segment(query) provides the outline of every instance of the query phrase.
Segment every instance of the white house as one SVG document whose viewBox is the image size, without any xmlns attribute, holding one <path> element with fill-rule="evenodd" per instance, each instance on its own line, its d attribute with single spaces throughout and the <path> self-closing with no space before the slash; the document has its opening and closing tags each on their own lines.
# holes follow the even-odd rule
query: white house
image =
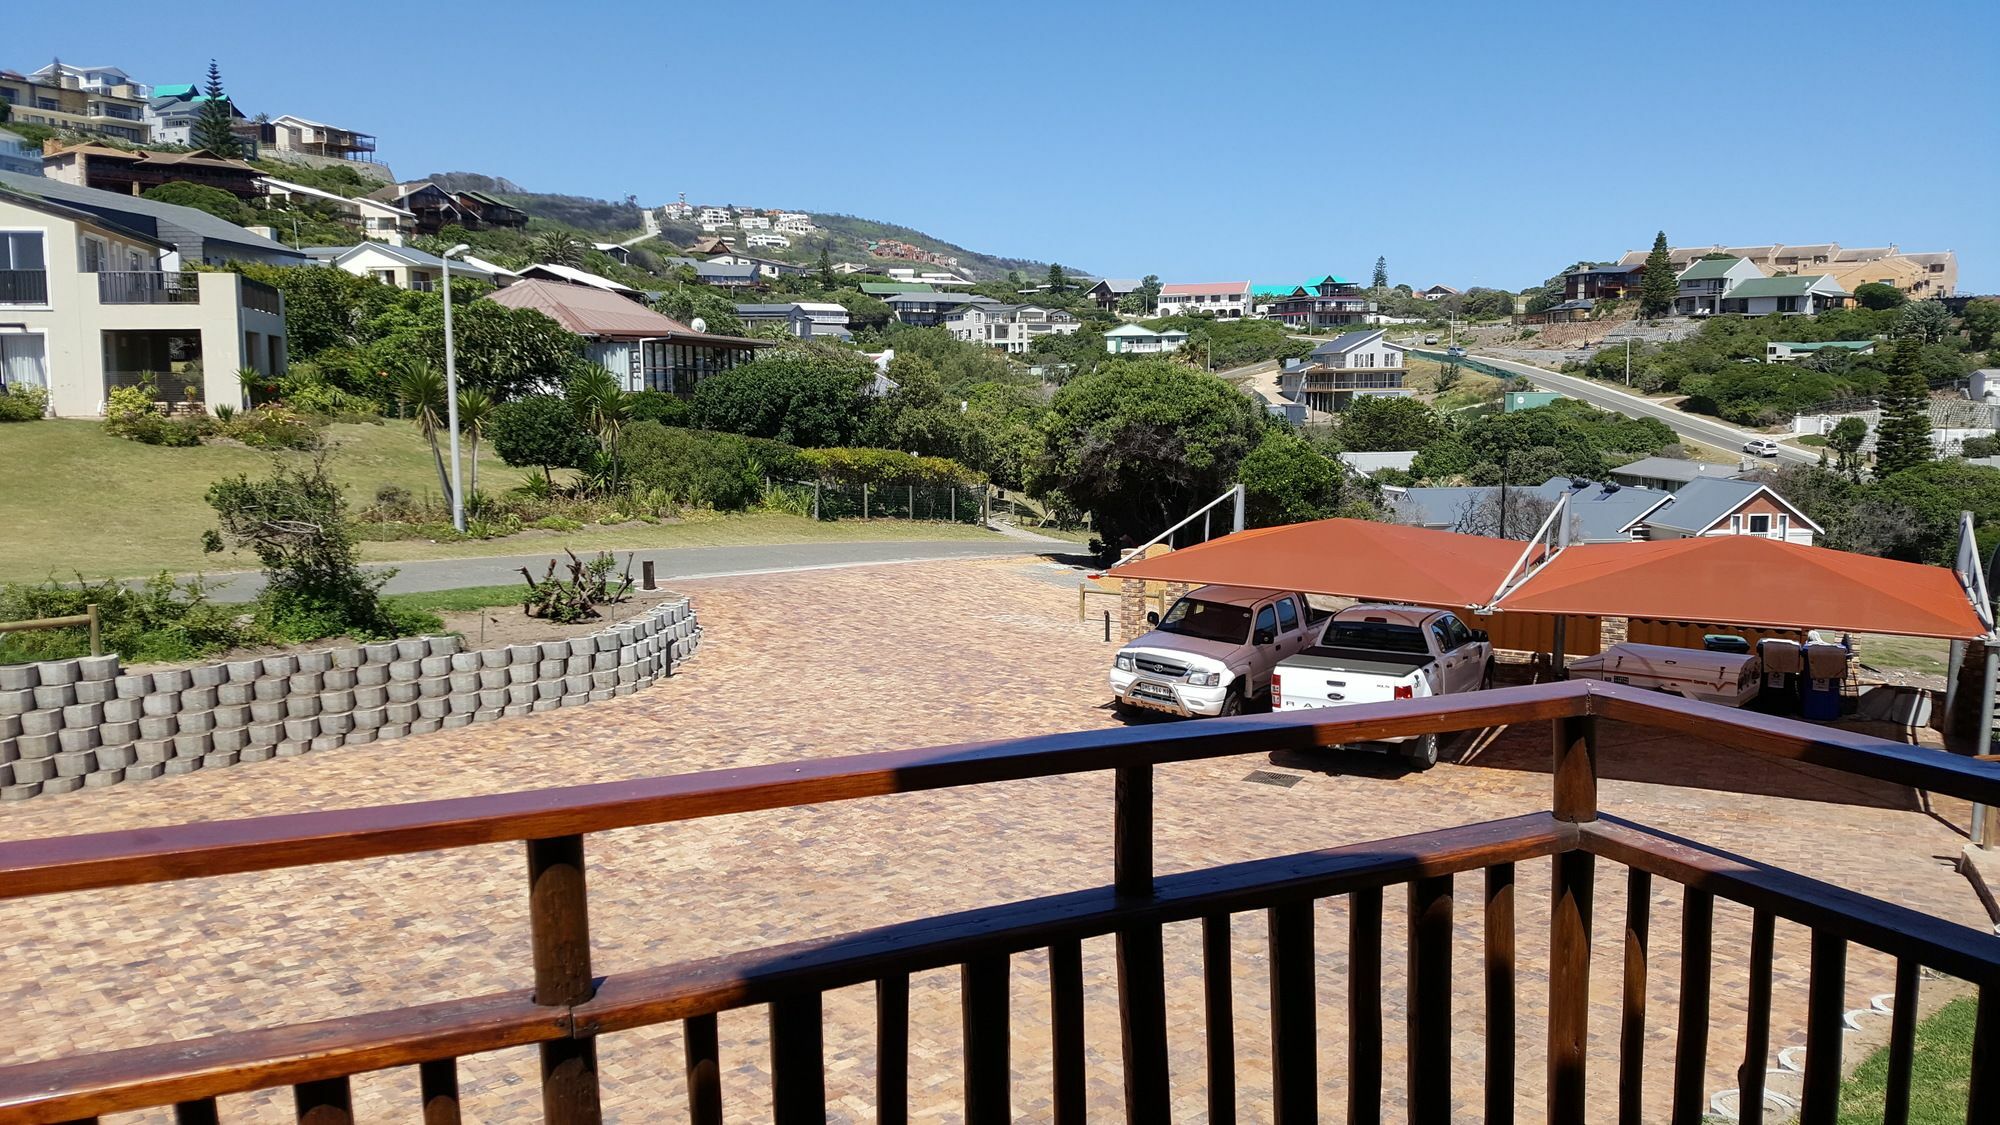
<svg viewBox="0 0 2000 1125">
<path fill-rule="evenodd" d="M 85 417 L 100 414 L 110 387 L 152 384 L 158 400 L 180 407 L 246 406 L 248 395 L 238 373 L 247 368 L 273 378 L 286 370 L 286 328 L 282 295 L 275 289 L 232 272 L 183 272 L 175 246 L 125 225 L 62 202 L 0 191 L 0 385 L 27 384 L 47 388 L 55 416 Z"/>
<path fill-rule="evenodd" d="M 732 214 L 727 208 L 703 207 L 696 212 L 695 219 L 706 227 L 710 224 L 721 226 L 732 225 Z"/>
<path fill-rule="evenodd" d="M 1016 354 L 1025 353 L 1034 339 L 1051 334 L 1062 335 L 1074 334 L 1082 325 L 1071 313 L 1029 305 L 991 304 L 970 304 L 952 311 L 944 320 L 944 326 L 958 340 L 982 344 Z"/>
<path fill-rule="evenodd" d="M 755 233 L 748 234 L 745 238 L 746 245 L 751 248 L 767 247 L 772 248 L 789 248 L 791 244 L 791 239 L 782 234 L 759 231 Z"/>
<path fill-rule="evenodd" d="M 379 242 L 365 242 L 349 248 L 309 248 L 306 252 L 333 267 L 357 276 L 368 277 L 397 288 L 423 292 L 435 291 L 443 277 L 444 263 L 440 257 L 411 247 Z M 496 278 L 484 268 L 456 259 L 449 267 L 454 278 L 496 283 Z"/>
<path fill-rule="evenodd" d="M 343 221 L 367 238 L 400 245 L 416 228 L 416 217 L 412 211 L 387 201 L 364 197 L 350 197 L 266 176 L 259 180 L 267 197 L 287 200 L 304 199 L 326 206 L 337 212 Z"/>
<path fill-rule="evenodd" d="M 773 226 L 774 231 L 786 234 L 807 235 L 815 233 L 818 229 L 808 216 L 793 214 L 788 214 L 780 217 Z"/>
<path fill-rule="evenodd" d="M 1283 368 L 1279 374 L 1280 391 L 1285 397 L 1305 403 L 1310 409 L 1334 413 L 1344 410 L 1355 397 L 1404 397 L 1414 392 L 1404 386 L 1405 348 L 1387 340 L 1385 328 L 1371 328 L 1349 332 L 1317 346 L 1308 359 Z"/>
<path fill-rule="evenodd" d="M 1189 335 L 1186 331 L 1177 329 L 1155 331 L 1136 324 L 1128 323 L 1106 331 L 1104 337 L 1107 352 L 1113 354 L 1158 354 L 1176 351 L 1186 343 Z"/>
<path fill-rule="evenodd" d="M 794 212 L 782 212 L 776 212 L 776 221 L 781 223 L 790 222 L 810 223 L 811 217 L 808 213 Z"/>
<path fill-rule="evenodd" d="M 1252 286 L 1248 281 L 1213 283 L 1175 283 L 1162 286 L 1155 315 L 1166 316 L 1201 312 L 1210 314 L 1220 319 L 1235 319 L 1249 315 L 1253 310 Z"/>
<path fill-rule="evenodd" d="M 1758 316 L 1773 314 L 1809 315 L 1844 306 L 1850 296 L 1831 275 L 1815 275 L 1756 278 L 1738 283 L 1722 299 L 1722 312 Z"/>
<path fill-rule="evenodd" d="M 771 219 L 758 215 L 744 214 L 738 218 L 737 223 L 739 228 L 746 231 L 753 230 L 768 230 L 771 226 Z"/>
<path fill-rule="evenodd" d="M 1710 258 L 1694 261 L 1678 277 L 1675 313 L 1686 316 L 1704 316 L 1722 312 L 1722 302 L 1739 284 L 1765 276 L 1757 266 L 1744 258 Z"/>
<path fill-rule="evenodd" d="M 737 304 L 734 311 L 747 328 L 761 324 L 782 324 L 795 336 L 801 338 L 833 337 L 839 339 L 852 338 L 848 329 L 849 313 L 844 306 L 829 302 L 792 302 L 788 303 L 757 303 Z"/>
</svg>

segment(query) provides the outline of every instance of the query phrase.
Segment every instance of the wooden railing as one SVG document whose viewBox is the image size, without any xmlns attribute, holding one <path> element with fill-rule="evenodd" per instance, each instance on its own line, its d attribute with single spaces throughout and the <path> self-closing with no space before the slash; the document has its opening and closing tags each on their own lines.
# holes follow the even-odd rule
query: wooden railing
<svg viewBox="0 0 2000 1125">
<path fill-rule="evenodd" d="M 1346 1071 L 1350 1121 L 1382 1120 L 1384 888 L 1405 886 L 1408 912 L 1407 1095 L 1411 1122 L 1451 1118 L 1452 944 L 1459 874 L 1481 873 L 1473 911 L 1484 917 L 1484 1120 L 1512 1121 L 1515 1107 L 1515 865 L 1546 857 L 1553 862 L 1547 1037 L 1547 1118 L 1553 1122 L 1641 1120 L 1649 909 L 1655 877 L 1685 886 L 1671 1120 L 1694 1123 L 1703 1115 L 1714 900 L 1746 904 L 1753 913 L 1742 1120 L 1761 1122 L 1775 920 L 1790 920 L 1812 933 L 1802 1121 L 1833 1122 L 1838 1107 L 1846 947 L 1857 943 L 1898 959 L 1887 1120 L 1903 1122 L 1909 1101 L 1919 967 L 1966 979 L 1978 992 L 1968 1121 L 2000 1120 L 2000 938 L 1597 812 L 1597 719 L 1610 718 L 1991 805 L 2000 804 L 2000 767 L 1877 739 L 1595 683 L 1560 683 L 1406 702 L 835 758 L 521 793 L 0 844 L 0 898 L 76 892 L 514 841 L 525 843 L 534 989 L 0 1068 L 0 1121 L 56 1122 L 171 1103 L 180 1122 L 217 1121 L 217 1096 L 290 1085 L 301 1122 L 350 1122 L 349 1076 L 394 1067 L 419 1067 L 423 1122 L 459 1121 L 456 1059 L 531 1043 L 540 1045 L 544 1118 L 562 1125 L 599 1121 L 596 1037 L 680 1020 L 692 1121 L 723 1121 L 717 1013 L 768 1006 L 774 1119 L 783 1124 L 822 1121 L 827 1113 L 821 999 L 831 989 L 872 983 L 877 993 L 877 1121 L 907 1120 L 910 974 L 956 966 L 962 978 L 965 1119 L 977 1123 L 1010 1119 L 1009 955 L 1048 950 L 1054 1120 L 1082 1122 L 1086 1095 L 1082 940 L 1115 937 L 1127 1121 L 1169 1120 L 1163 925 L 1198 920 L 1202 931 L 1209 1119 L 1237 1118 L 1229 963 L 1232 914 L 1264 911 L 1271 990 L 1271 1076 L 1277 1121 L 1317 1119 L 1314 900 L 1345 895 L 1350 910 Z M 1100 770 L 1116 773 L 1109 885 L 654 969 L 594 977 L 585 878 L 585 836 L 597 832 L 785 807 Z M 1152 859 L 1153 767 L 1163 763 L 1533 722 L 1552 725 L 1550 810 L 1451 829 L 1155 877 Z M 1616 1106 L 1586 1103 L 1593 878 L 1599 858 L 1629 868 Z"/>
</svg>

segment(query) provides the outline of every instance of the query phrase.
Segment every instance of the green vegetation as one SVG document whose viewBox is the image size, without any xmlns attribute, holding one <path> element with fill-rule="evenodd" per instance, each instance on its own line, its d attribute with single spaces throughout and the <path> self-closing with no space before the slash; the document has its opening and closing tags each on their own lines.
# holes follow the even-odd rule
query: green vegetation
<svg viewBox="0 0 2000 1125">
<path fill-rule="evenodd" d="M 1857 286 L 1854 292 L 1854 297 L 1862 308 L 1873 310 L 1891 310 L 1905 303 L 1907 299 L 1904 293 L 1893 286 L 1882 282 L 1868 282 Z"/>
<path fill-rule="evenodd" d="M 387 611 L 398 615 L 437 614 L 449 612 L 468 612 L 482 609 L 522 604 L 529 593 L 524 582 L 500 585 L 465 587 L 447 590 L 385 595 L 380 599 Z"/>
<path fill-rule="evenodd" d="M 1313 343 L 1292 337 L 1278 322 L 1258 319 L 1220 320 L 1204 315 L 1178 315 L 1141 322 L 1151 330 L 1179 329 L 1189 332 L 1189 340 L 1177 355 L 1190 362 L 1200 363 L 1212 370 L 1220 371 L 1273 359 L 1298 358 L 1311 354 Z M 1096 351 L 1103 351 L 1101 338 Z"/>
<path fill-rule="evenodd" d="M 142 198 L 201 210 L 225 221 L 242 225 L 258 221 L 256 213 L 234 195 L 216 188 L 180 181 L 172 181 L 150 189 L 143 193 Z"/>
<path fill-rule="evenodd" d="M 1950 565 L 1957 539 L 1960 511 L 1972 511 L 1983 557 L 2000 543 L 2000 470 L 1953 460 L 1928 460 L 1884 477 L 1861 481 L 1852 475 L 1819 466 L 1789 466 L 1763 469 L 1757 476 L 1795 504 L 1824 531 L 1821 546 L 1929 564 Z"/>
<path fill-rule="evenodd" d="M 1909 1122 L 1913 1125 L 1955 1125 L 1966 1120 L 1972 1061 L 1972 1044 L 1978 1007 L 1972 997 L 1962 997 L 1947 1004 L 1917 1026 L 1912 1062 Z M 1859 1125 L 1883 1120 L 1889 1069 L 1889 1050 L 1885 1047 L 1873 1054 L 1842 1084 L 1839 1119 L 1841 1125 Z"/>
<path fill-rule="evenodd" d="M 190 132 L 190 138 L 194 147 L 224 158 L 232 158 L 241 154 L 241 146 L 233 131 L 235 113 L 225 92 L 216 61 L 211 59 L 207 69 L 203 100 Z"/>
<path fill-rule="evenodd" d="M 1928 392 L 1918 365 L 1917 349 L 1906 342 L 1895 349 L 1891 375 L 1879 400 L 1882 413 L 1878 428 L 1875 456 L 1875 472 L 1878 478 L 1885 478 L 1928 461 L 1933 457 L 1932 426 L 1927 412 Z"/>
<path fill-rule="evenodd" d="M 1523 411 L 1481 416 L 1419 448 L 1411 473 L 1433 484 L 1459 480 L 1476 485 L 1498 484 L 1502 481 L 1539 483 L 1559 474 L 1600 480 L 1616 464 L 1679 447 L 1674 433 L 1657 419 L 1634 419 L 1598 409 L 1573 399 L 1560 399 L 1546 406 Z"/>
<path fill-rule="evenodd" d="M 92 603 L 98 607 L 104 650 L 119 653 L 130 664 L 187 661 L 262 639 L 261 632 L 238 621 L 241 607 L 211 603 L 200 580 L 178 581 L 164 573 L 134 587 L 115 580 L 61 582 L 52 578 L 35 585 L 10 583 L 0 587 L 0 620 L 22 620 L 83 615 Z M 70 658 L 91 652 L 88 626 L 77 626 L 0 635 L 0 664 Z"/>
<path fill-rule="evenodd" d="M 1649 319 L 1663 316 L 1672 310 L 1678 290 L 1678 277 L 1673 268 L 1669 245 L 1664 231 L 1656 232 L 1656 237 L 1646 260 L 1641 282 L 1640 315 Z"/>
<path fill-rule="evenodd" d="M 44 418 L 47 408 L 49 395 L 45 388 L 25 383 L 16 383 L 6 387 L 0 395 L 0 423 L 38 421 Z"/>
</svg>

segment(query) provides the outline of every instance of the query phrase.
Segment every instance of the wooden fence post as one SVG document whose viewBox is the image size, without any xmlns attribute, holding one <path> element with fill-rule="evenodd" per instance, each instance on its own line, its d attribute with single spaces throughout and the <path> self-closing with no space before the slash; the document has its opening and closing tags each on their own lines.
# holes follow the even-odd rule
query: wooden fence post
<svg viewBox="0 0 2000 1125">
<path fill-rule="evenodd" d="M 535 980 L 534 1003 L 554 1007 L 567 1007 L 584 1002 L 593 995 L 583 840 L 580 834 L 527 841 L 531 921 Z M 594 1039 L 568 1038 L 546 1041 L 541 1046 L 544 1118 L 550 1125 L 599 1125 L 601 1120 Z"/>
</svg>

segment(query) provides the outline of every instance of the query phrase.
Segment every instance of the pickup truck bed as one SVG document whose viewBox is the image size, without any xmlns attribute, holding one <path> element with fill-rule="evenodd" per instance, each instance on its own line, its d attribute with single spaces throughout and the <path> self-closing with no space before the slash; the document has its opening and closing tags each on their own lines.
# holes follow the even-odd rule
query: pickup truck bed
<svg viewBox="0 0 2000 1125">
<path fill-rule="evenodd" d="M 1408 654 L 1369 649 L 1333 646 L 1312 646 L 1285 661 L 1286 670 L 1302 668 L 1307 670 L 1402 677 L 1433 662 L 1433 657 L 1423 653 Z"/>
</svg>

